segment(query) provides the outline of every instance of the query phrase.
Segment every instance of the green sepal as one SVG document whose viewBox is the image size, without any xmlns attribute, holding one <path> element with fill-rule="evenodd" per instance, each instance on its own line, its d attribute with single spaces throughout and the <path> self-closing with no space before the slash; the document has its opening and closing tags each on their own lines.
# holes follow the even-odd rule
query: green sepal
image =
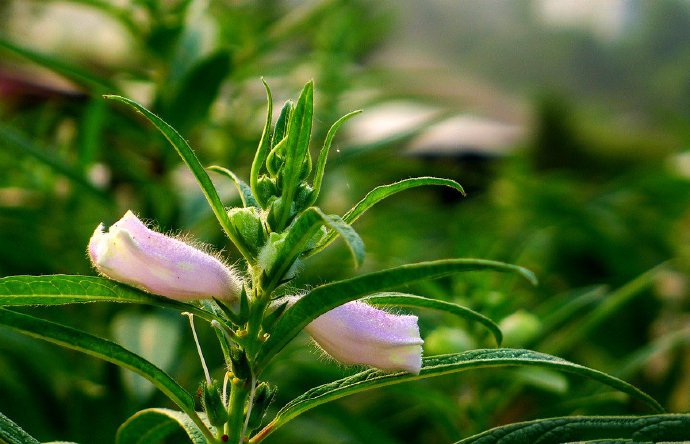
<svg viewBox="0 0 690 444">
<path fill-rule="evenodd" d="M 266 242 L 268 234 L 263 222 L 260 211 L 254 207 L 248 207 L 244 208 L 233 208 L 228 211 L 228 216 L 231 223 L 240 236 L 240 240 L 244 243 L 246 250 L 252 254 L 252 259 L 256 259 L 260 250 Z"/>
<path fill-rule="evenodd" d="M 279 194 L 275 180 L 266 175 L 262 175 L 258 180 L 255 188 L 256 198 L 264 209 L 268 208 L 270 204 Z"/>
<path fill-rule="evenodd" d="M 256 387 L 255 391 L 253 408 L 250 415 L 248 423 L 248 433 L 260 427 L 265 417 L 269 407 L 272 403 L 275 397 L 277 391 L 275 386 L 271 386 L 266 382 L 262 382 Z"/>
<path fill-rule="evenodd" d="M 231 368 L 233 373 L 238 379 L 243 380 L 247 380 L 251 378 L 251 370 L 250 366 L 249 361 L 245 352 L 236 347 L 231 349 L 230 356 L 231 364 Z"/>
<path fill-rule="evenodd" d="M 262 327 L 264 331 L 270 331 L 275 323 L 284 312 L 288 306 L 288 302 L 286 301 L 276 305 L 269 313 L 264 316 L 262 323 Z"/>
<path fill-rule="evenodd" d="M 201 391 L 202 393 L 201 400 L 204 410 L 211 425 L 218 427 L 222 426 L 228 421 L 229 417 L 227 409 L 223 403 L 221 393 L 221 386 L 218 380 L 213 380 L 210 385 L 206 382 L 202 383 Z"/>
<path fill-rule="evenodd" d="M 227 302 L 218 299 L 214 297 L 213 299 L 220 311 L 229 321 L 238 326 L 242 324 L 240 317 Z"/>
<path fill-rule="evenodd" d="M 239 318 L 240 322 L 239 325 L 243 325 L 248 321 L 250 313 L 250 308 L 249 304 L 248 295 L 246 289 L 243 287 L 240 294 L 239 303 L 240 308 L 239 309 Z"/>
</svg>

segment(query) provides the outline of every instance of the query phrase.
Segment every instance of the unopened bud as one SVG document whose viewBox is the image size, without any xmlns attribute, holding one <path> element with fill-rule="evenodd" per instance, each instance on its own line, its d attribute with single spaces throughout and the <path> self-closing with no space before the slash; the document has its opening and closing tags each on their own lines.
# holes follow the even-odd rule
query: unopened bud
<svg viewBox="0 0 690 444">
<path fill-rule="evenodd" d="M 210 423 L 215 427 L 219 427 L 223 425 L 228 421 L 229 417 L 226 406 L 222 403 L 222 397 L 219 382 L 214 380 L 211 384 L 203 383 L 202 392 L 202 405 Z"/>
</svg>

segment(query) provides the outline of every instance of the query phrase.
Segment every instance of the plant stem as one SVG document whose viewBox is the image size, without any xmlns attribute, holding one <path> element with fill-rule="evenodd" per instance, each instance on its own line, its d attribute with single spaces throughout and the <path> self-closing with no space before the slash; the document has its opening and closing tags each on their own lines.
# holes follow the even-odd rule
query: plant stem
<svg viewBox="0 0 690 444">
<path fill-rule="evenodd" d="M 242 435 L 245 416 L 245 405 L 250 392 L 250 386 L 249 381 L 244 380 L 234 379 L 232 382 L 232 387 L 228 407 L 229 419 L 225 426 L 225 432 L 228 436 L 228 442 L 232 444 L 241 444 L 244 437 Z"/>
</svg>

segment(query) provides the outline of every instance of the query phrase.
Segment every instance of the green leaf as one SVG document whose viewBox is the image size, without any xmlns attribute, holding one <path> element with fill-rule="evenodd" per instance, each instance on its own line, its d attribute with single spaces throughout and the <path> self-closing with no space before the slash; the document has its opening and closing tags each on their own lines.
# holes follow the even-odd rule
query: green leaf
<svg viewBox="0 0 690 444">
<path fill-rule="evenodd" d="M 191 148 L 178 132 L 167 123 L 137 102 L 121 96 L 111 95 L 106 95 L 105 98 L 119 101 L 128 105 L 143 115 L 159 130 L 175 149 L 183 160 L 193 173 L 199 184 L 217 219 L 224 230 L 243 256 L 248 259 L 252 257 L 251 253 L 247 251 L 242 242 L 240 236 L 230 222 L 229 218 L 215 188 L 208 175 Z"/>
<path fill-rule="evenodd" d="M 77 84 L 85 87 L 98 93 L 118 93 L 118 88 L 106 79 L 98 77 L 89 72 L 58 59 L 25 47 L 19 46 L 0 36 L 0 49 L 14 54 L 35 63 L 61 75 Z"/>
<path fill-rule="evenodd" d="M 280 410 L 272 421 L 251 439 L 250 443 L 259 442 L 275 430 L 302 413 L 317 406 L 351 394 L 389 385 L 482 368 L 520 366 L 533 366 L 553 369 L 593 379 L 643 401 L 656 411 L 663 412 L 663 408 L 651 397 L 628 383 L 599 371 L 576 364 L 557 357 L 529 350 L 509 349 L 488 349 L 484 350 L 474 350 L 461 353 L 435 356 L 424 358 L 422 369 L 418 375 L 403 372 L 389 373 L 371 369 L 356 374 L 330 383 L 313 388 L 291 401 Z M 529 439 L 520 442 L 537 442 Z"/>
<path fill-rule="evenodd" d="M 253 194 L 250 186 L 240 179 L 238 176 L 228 169 L 223 167 L 217 166 L 209 166 L 208 170 L 216 172 L 220 174 L 224 175 L 229 178 L 233 181 L 241 197 L 242 201 L 244 207 L 260 207 Z"/>
<path fill-rule="evenodd" d="M 322 314 L 344 303 L 378 292 L 422 280 L 438 278 L 460 272 L 483 270 L 490 270 L 502 272 L 517 272 L 536 285 L 536 279 L 532 272 L 521 267 L 499 262 L 477 259 L 447 259 L 406 265 L 327 284 L 313 289 L 291 306 L 276 323 L 267 340 L 259 353 L 257 360 L 261 365 L 265 364 L 309 323 Z"/>
<path fill-rule="evenodd" d="M 313 113 L 313 82 L 311 81 L 306 84 L 301 93 L 293 113 L 291 114 L 288 129 L 286 152 L 286 162 L 283 168 L 282 193 L 282 200 L 284 204 L 277 225 L 279 232 L 287 224 L 291 206 L 294 199 L 301 172 L 307 157 L 310 156 L 309 151 Z"/>
<path fill-rule="evenodd" d="M 382 200 L 394 194 L 411 188 L 430 185 L 447 186 L 455 189 L 464 195 L 465 193 L 461 185 L 454 180 L 441 178 L 429 177 L 419 177 L 406 179 L 390 184 L 377 187 L 371 191 L 350 210 L 343 216 L 343 220 L 348 224 L 352 224 L 365 212 L 370 208 Z M 330 233 L 307 254 L 312 255 L 320 251 L 330 244 L 337 236 L 337 232 L 328 232 Z"/>
<path fill-rule="evenodd" d="M 154 444 L 159 442 L 180 428 L 184 430 L 193 444 L 208 444 L 203 434 L 189 416 L 182 412 L 159 408 L 151 408 L 137 412 L 118 428 L 116 438 L 116 444 Z"/>
<path fill-rule="evenodd" d="M 292 224 L 273 264 L 267 272 L 271 279 L 265 286 L 270 291 L 277 286 L 294 262 L 304 250 L 309 241 L 313 239 L 320 227 L 324 224 L 342 235 L 352 254 L 356 268 L 360 265 L 364 258 L 364 246 L 358 234 L 337 216 L 324 214 L 318 207 L 309 207 Z"/>
<path fill-rule="evenodd" d="M 622 440 L 617 442 L 668 442 L 687 442 L 690 438 L 690 414 L 665 414 L 645 416 L 602 416 L 550 418 L 511 424 L 495 428 L 474 436 L 461 440 L 458 444 L 526 443 L 555 444 L 566 442 L 598 440 L 606 439 L 606 443 L 615 442 L 611 439 Z"/>
<path fill-rule="evenodd" d="M 328 155 L 334 137 L 338 129 L 348 120 L 352 117 L 362 112 L 362 110 L 356 110 L 345 115 L 335 122 L 328 131 L 324 144 L 320 152 L 317 162 L 315 176 L 313 183 L 313 190 L 314 188 L 313 196 L 309 205 L 311 205 L 317 200 L 321 187 Z"/>
<path fill-rule="evenodd" d="M 267 98 L 267 115 L 265 124 L 259 145 L 252 163 L 250 177 L 250 185 L 253 193 L 260 202 L 262 208 L 266 208 L 267 202 L 261 201 L 261 197 L 258 188 L 258 180 L 261 169 L 271 149 L 272 131 L 271 133 L 272 115 L 273 103 L 271 91 L 268 85 L 262 77 L 262 82 L 266 90 Z"/>
<path fill-rule="evenodd" d="M 102 277 L 73 275 L 45 275 L 43 276 L 12 276 L 0 278 L 0 306 L 51 305 L 58 305 L 78 303 L 107 302 L 144 304 L 169 308 L 180 311 L 187 311 L 209 321 L 216 319 L 223 321 L 212 314 L 193 305 L 167 298 L 147 293 Z"/>
<path fill-rule="evenodd" d="M 139 356 L 134 354 L 115 343 L 69 327 L 5 309 L 0 307 L 0 323 L 23 334 L 36 338 L 45 340 L 67 348 L 79 351 L 104 360 L 133 371 L 149 380 L 179 406 L 184 409 L 194 409 L 194 398 L 169 376 L 157 367 Z"/>
<path fill-rule="evenodd" d="M 0 123 L 0 139 L 5 142 L 3 145 L 14 148 L 17 152 L 31 157 L 42 163 L 52 169 L 53 171 L 66 177 L 86 191 L 104 201 L 111 202 L 110 197 L 102 190 L 93 185 L 82 173 L 81 171 L 55 156 L 50 154 L 51 150 L 47 147 L 41 146 L 22 133 L 11 127 Z"/>
<path fill-rule="evenodd" d="M 31 436 L 15 423 L 1 413 L 0 414 L 0 442 L 10 444 L 41 444 L 36 439 Z"/>
<path fill-rule="evenodd" d="M 491 319 L 471 309 L 452 303 L 409 294 L 393 292 L 389 292 L 375 295 L 362 299 L 369 304 L 379 306 L 390 306 L 426 308 L 442 311 L 452 314 L 467 320 L 480 323 L 486 327 L 493 335 L 499 347 L 502 341 L 502 333 L 498 325 Z"/>
</svg>

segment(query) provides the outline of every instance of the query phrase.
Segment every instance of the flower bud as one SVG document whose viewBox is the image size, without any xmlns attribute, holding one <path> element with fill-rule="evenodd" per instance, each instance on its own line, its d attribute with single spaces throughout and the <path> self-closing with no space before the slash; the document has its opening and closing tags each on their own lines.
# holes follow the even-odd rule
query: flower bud
<svg viewBox="0 0 690 444">
<path fill-rule="evenodd" d="M 209 421 L 213 426 L 218 427 L 223 425 L 228 421 L 229 417 L 226 406 L 222 403 L 221 390 L 219 382 L 214 380 L 211 384 L 204 382 L 202 388 L 202 405 Z"/>
<path fill-rule="evenodd" d="M 214 297 L 223 300 L 233 300 L 240 294 L 241 281 L 233 270 L 214 257 L 179 240 L 148 229 L 131 211 L 129 211 L 105 233 L 103 223 L 98 226 L 91 237 L 88 248 L 88 254 L 96 270 L 110 279 L 136 287 L 145 291 L 179 300 L 189 300 Z"/>
<path fill-rule="evenodd" d="M 417 317 L 412 315 L 396 315 L 380 310 L 358 301 L 353 301 L 340 306 L 322 315 L 307 325 L 306 330 L 323 350 L 341 363 L 348 364 L 363 364 L 387 371 L 403 370 L 416 375 L 420 372 L 422 361 L 422 347 L 423 341 L 420 336 Z"/>
</svg>

